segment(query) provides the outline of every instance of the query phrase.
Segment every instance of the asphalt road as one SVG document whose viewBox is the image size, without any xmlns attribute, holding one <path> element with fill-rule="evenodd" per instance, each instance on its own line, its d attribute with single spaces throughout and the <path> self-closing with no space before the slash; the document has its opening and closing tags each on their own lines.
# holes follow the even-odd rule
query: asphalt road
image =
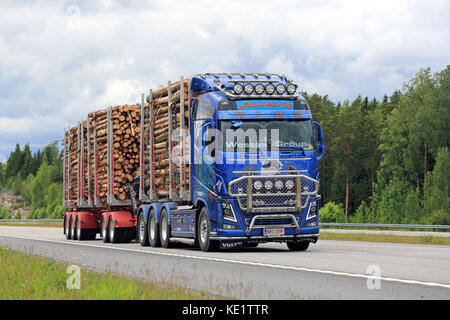
<svg viewBox="0 0 450 320">
<path fill-rule="evenodd" d="M 92 241 L 74 241 L 65 239 L 61 228 L 17 227 L 0 226 L 0 245 L 26 252 L 36 254 L 88 268 L 112 271 L 139 278 L 171 283 L 225 297 L 246 299 L 450 299 L 450 246 L 401 244 L 320 240 L 305 252 L 289 252 L 285 244 L 272 243 L 260 244 L 256 249 L 243 248 L 210 253 L 205 253 L 184 243 L 178 243 L 176 247 L 170 249 L 143 247 L 136 243 L 124 244 L 105 244 L 99 239 Z"/>
</svg>

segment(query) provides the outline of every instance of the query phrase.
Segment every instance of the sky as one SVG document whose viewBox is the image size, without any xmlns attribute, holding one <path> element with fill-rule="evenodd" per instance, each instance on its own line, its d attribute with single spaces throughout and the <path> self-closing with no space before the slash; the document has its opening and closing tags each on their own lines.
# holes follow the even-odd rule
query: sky
<svg viewBox="0 0 450 320">
<path fill-rule="evenodd" d="M 178 81 L 179 77 L 208 72 L 268 72 L 284 74 L 298 84 L 301 91 L 329 96 L 335 102 L 355 99 L 358 95 L 380 99 L 400 88 L 422 68 L 430 67 L 433 73 L 444 69 L 450 62 L 450 0 L 326 1 L 321 0 L 287 1 L 247 0 L 207 1 L 82 0 L 62 1 L 4 0 L 0 1 L 0 162 L 4 162 L 17 143 L 29 143 L 33 151 L 53 141 L 61 139 L 65 128 L 87 117 L 87 113 L 110 105 L 131 104 L 139 101 L 140 94 L 171 81 Z"/>
</svg>

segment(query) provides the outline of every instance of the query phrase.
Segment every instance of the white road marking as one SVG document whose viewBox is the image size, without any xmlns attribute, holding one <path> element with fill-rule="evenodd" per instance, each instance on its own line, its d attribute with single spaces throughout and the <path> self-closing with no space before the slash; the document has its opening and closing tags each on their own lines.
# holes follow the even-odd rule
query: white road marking
<svg viewBox="0 0 450 320">
<path fill-rule="evenodd" d="M 317 250 L 315 251 L 323 252 L 336 253 L 353 254 L 358 254 L 365 255 L 369 254 L 367 252 L 353 251 L 347 251 L 331 250 Z"/>
<path fill-rule="evenodd" d="M 84 243 L 80 243 L 69 241 L 64 241 L 15 236 L 5 235 L 7 236 L 1 235 L 0 237 L 8 237 L 29 240 L 34 240 L 55 243 L 65 244 L 98 248 L 103 249 L 109 249 L 135 252 L 158 255 L 203 260 L 221 262 L 232 263 L 246 265 L 275 268 L 289 270 L 301 271 L 335 275 L 352 277 L 356 278 L 373 279 L 377 279 L 385 281 L 395 282 L 427 286 L 441 287 L 450 289 L 450 284 L 446 284 L 433 282 L 428 282 L 413 280 L 384 277 L 371 276 L 369 275 L 326 270 L 314 269 L 301 267 L 289 266 L 247 261 L 229 259 L 208 257 L 197 256 L 174 253 L 159 252 L 155 251 L 113 247 L 105 245 L 96 245 Z"/>
</svg>

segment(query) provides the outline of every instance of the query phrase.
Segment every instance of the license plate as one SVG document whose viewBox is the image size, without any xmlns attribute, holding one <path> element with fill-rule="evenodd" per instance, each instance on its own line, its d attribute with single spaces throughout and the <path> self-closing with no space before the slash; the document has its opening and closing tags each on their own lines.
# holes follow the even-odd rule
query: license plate
<svg viewBox="0 0 450 320">
<path fill-rule="evenodd" d="M 285 234 L 285 228 L 264 228 L 263 231 L 263 235 L 266 236 L 270 237 L 271 236 L 281 236 Z"/>
</svg>

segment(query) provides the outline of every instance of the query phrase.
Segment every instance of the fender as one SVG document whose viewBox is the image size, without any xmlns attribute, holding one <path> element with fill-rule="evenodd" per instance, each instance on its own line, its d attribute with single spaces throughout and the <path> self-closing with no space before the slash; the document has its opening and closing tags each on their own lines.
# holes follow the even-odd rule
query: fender
<svg viewBox="0 0 450 320">
<path fill-rule="evenodd" d="M 134 228 L 135 226 L 136 219 L 134 218 L 133 217 L 132 213 L 128 211 L 112 211 L 114 212 L 109 212 L 109 215 L 113 217 L 112 218 L 114 222 L 114 227 L 119 228 Z M 109 218 L 108 216 L 108 220 L 109 222 Z"/>
<path fill-rule="evenodd" d="M 144 219 L 145 223 L 147 223 L 149 218 L 150 211 L 153 210 L 154 210 L 156 217 L 157 223 L 159 220 L 160 212 L 163 205 L 163 203 L 150 203 L 152 204 L 147 205 L 149 204 L 141 205 L 139 208 L 139 212 L 142 212 L 139 214 L 144 214 Z"/>
<path fill-rule="evenodd" d="M 149 214 L 151 207 L 151 205 L 141 205 L 138 210 L 138 220 L 141 214 L 145 215 L 144 216 L 144 220 L 146 224 L 147 223 Z"/>
<path fill-rule="evenodd" d="M 77 217 L 79 217 L 80 221 L 80 225 L 81 229 L 96 229 L 98 228 L 98 224 L 96 214 L 89 212 L 75 212 L 73 213 L 74 217 L 74 221 L 75 223 Z"/>
<path fill-rule="evenodd" d="M 160 218 L 160 214 L 163 208 L 165 208 L 167 210 L 169 219 L 169 223 L 170 225 L 171 208 L 177 206 L 177 203 L 175 202 L 166 202 L 160 207 L 158 211 L 155 210 L 157 222 L 159 222 Z"/>
</svg>

